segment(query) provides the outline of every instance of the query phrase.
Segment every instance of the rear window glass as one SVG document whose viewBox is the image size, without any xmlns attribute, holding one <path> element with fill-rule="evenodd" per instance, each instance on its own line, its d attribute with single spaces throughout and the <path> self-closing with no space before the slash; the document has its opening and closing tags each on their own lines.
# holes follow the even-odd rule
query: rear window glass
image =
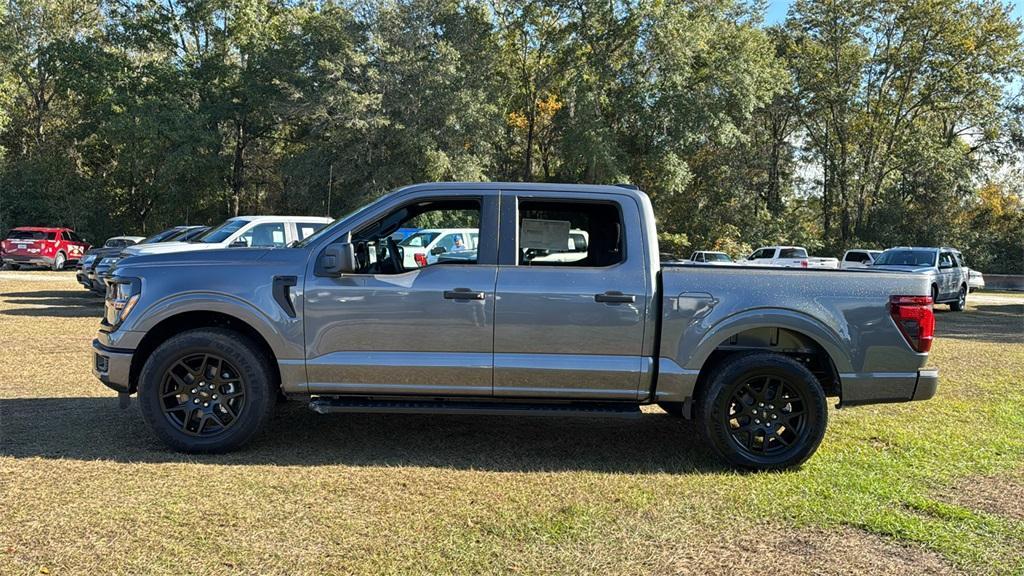
<svg viewBox="0 0 1024 576">
<path fill-rule="evenodd" d="M 54 240 L 56 236 L 54 232 L 33 231 L 17 230 L 13 230 L 8 235 L 7 239 L 12 240 Z"/>
<path fill-rule="evenodd" d="M 781 249 L 780 252 L 779 258 L 785 259 L 792 258 L 806 258 L 807 254 L 804 249 L 796 248 L 790 248 L 786 249 Z"/>
</svg>

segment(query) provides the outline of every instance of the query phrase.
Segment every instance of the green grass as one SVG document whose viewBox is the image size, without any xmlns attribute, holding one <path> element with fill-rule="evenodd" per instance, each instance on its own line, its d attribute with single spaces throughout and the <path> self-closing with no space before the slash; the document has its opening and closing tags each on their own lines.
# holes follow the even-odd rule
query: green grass
<svg viewBox="0 0 1024 576">
<path fill-rule="evenodd" d="M 281 407 L 268 432 L 245 451 L 218 457 L 193 457 L 167 452 L 147 431 L 136 406 L 120 412 L 115 397 L 90 376 L 88 347 L 97 323 L 99 304 L 71 281 L 43 281 L 0 279 L 0 344 L 7 357 L 0 367 L 0 573 L 99 573 L 458 574 L 503 573 L 602 574 L 695 573 L 758 574 L 776 566 L 795 573 L 918 573 L 960 570 L 972 573 L 1024 574 L 1024 521 L 997 501 L 983 511 L 958 496 L 995 477 L 1024 482 L 1024 390 L 1019 383 L 1024 367 L 1020 304 L 980 306 L 963 314 L 941 313 L 931 364 L 941 369 L 940 393 L 932 401 L 830 411 L 830 428 L 818 453 L 800 470 L 778 474 L 745 474 L 722 468 L 700 441 L 695 427 L 653 410 L 639 421 L 362 415 L 319 417 L 295 402 Z"/>
</svg>

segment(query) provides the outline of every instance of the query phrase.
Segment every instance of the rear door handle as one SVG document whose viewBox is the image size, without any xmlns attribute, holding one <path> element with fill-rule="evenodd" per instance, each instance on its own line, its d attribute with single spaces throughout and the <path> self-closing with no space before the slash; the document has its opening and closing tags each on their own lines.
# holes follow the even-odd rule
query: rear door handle
<svg viewBox="0 0 1024 576">
<path fill-rule="evenodd" d="M 624 294 L 618 291 L 608 291 L 601 294 L 596 294 L 594 297 L 595 301 L 601 303 L 635 303 L 636 299 L 636 295 Z"/>
<path fill-rule="evenodd" d="M 483 292 L 473 291 L 467 288 L 456 288 L 453 290 L 446 290 L 443 295 L 445 299 L 456 300 L 485 300 L 485 295 Z"/>
</svg>

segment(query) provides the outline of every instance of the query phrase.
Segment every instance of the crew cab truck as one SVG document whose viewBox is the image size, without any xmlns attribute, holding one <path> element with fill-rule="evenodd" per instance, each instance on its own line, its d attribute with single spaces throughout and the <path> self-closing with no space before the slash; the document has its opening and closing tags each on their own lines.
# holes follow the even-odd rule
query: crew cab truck
<svg viewBox="0 0 1024 576">
<path fill-rule="evenodd" d="M 777 470 L 803 463 L 822 441 L 828 419 L 826 397 L 838 397 L 841 406 L 928 399 L 937 391 L 938 371 L 925 368 L 934 328 L 928 281 L 914 274 L 660 264 L 653 208 L 644 192 L 617 186 L 479 183 L 433 183 L 400 188 L 292 246 L 134 256 L 121 262 L 109 280 L 104 317 L 93 345 L 92 368 L 101 381 L 118 392 L 124 405 L 137 392 L 143 415 L 158 437 L 175 449 L 190 452 L 224 452 L 244 445 L 266 424 L 279 393 L 306 400 L 317 413 L 357 412 L 642 417 L 641 405 L 658 404 L 672 415 L 698 419 L 705 439 L 732 466 Z M 400 228 L 425 226 L 478 228 L 480 241 L 474 256 L 408 269 L 393 233 Z M 573 229 L 587 232 L 586 251 L 571 260 L 530 260 L 530 252 L 565 249 Z"/>
</svg>

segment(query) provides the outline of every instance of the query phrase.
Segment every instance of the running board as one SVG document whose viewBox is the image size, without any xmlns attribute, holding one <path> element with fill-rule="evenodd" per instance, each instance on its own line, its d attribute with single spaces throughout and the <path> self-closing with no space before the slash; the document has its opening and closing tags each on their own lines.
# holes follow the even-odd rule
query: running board
<svg viewBox="0 0 1024 576">
<path fill-rule="evenodd" d="M 453 414 L 510 416 L 514 415 L 575 417 L 588 416 L 623 418 L 638 418 L 642 414 L 638 404 L 596 403 L 515 403 L 476 401 L 405 401 L 327 398 L 313 399 L 309 404 L 310 409 L 320 414 L 339 413 L 437 414 Z"/>
</svg>

